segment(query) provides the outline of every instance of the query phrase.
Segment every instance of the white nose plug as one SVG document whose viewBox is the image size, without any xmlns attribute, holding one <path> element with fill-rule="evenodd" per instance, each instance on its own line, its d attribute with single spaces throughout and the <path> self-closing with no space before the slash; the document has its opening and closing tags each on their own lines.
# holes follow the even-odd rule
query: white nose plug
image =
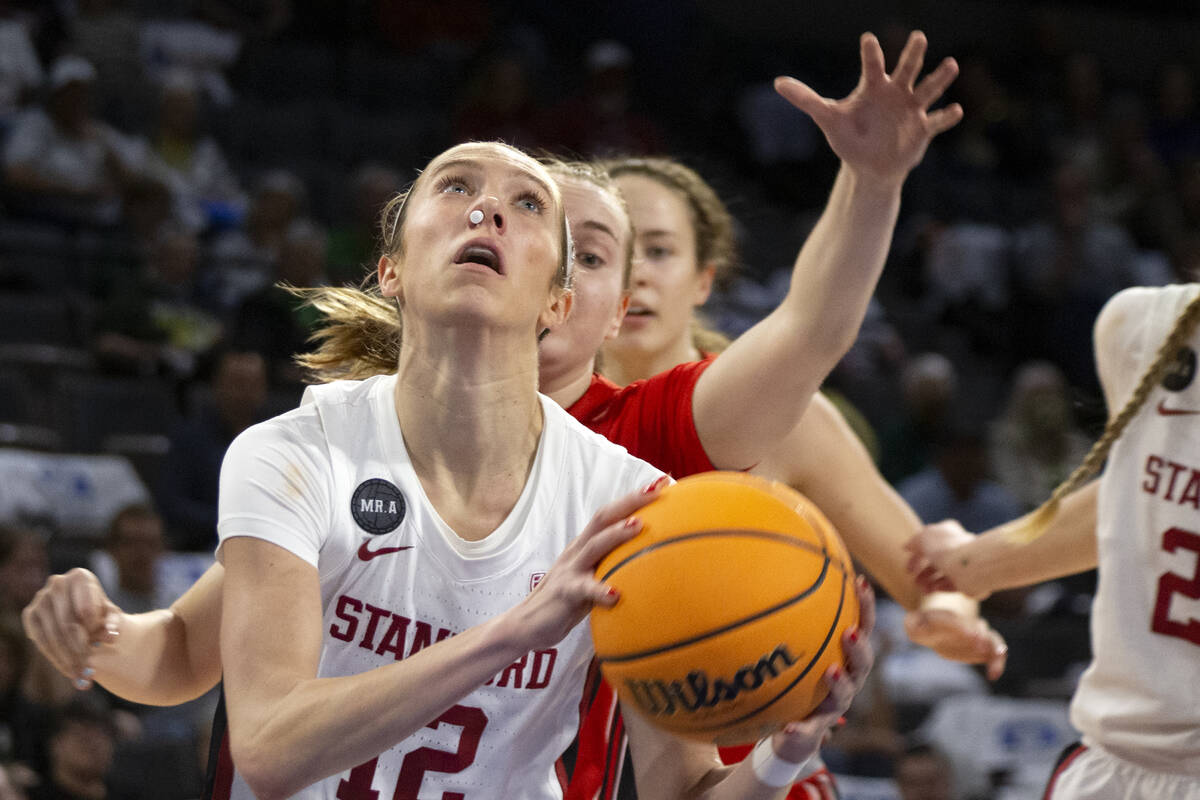
<svg viewBox="0 0 1200 800">
<path fill-rule="evenodd" d="M 471 224 L 478 225 L 483 221 L 484 215 L 482 211 L 478 209 L 473 209 L 470 213 L 468 218 Z"/>
</svg>

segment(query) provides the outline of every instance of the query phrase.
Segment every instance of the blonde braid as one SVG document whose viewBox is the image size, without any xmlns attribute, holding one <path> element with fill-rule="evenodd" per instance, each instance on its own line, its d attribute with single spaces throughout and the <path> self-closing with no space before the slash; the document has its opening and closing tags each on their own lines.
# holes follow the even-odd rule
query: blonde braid
<svg viewBox="0 0 1200 800">
<path fill-rule="evenodd" d="M 1064 481 L 1055 488 L 1048 500 L 1036 509 L 1006 526 L 1010 537 L 1020 543 L 1028 543 L 1042 535 L 1056 514 L 1062 499 L 1080 487 L 1100 471 L 1112 447 L 1161 379 L 1200 320 L 1200 295 L 1196 295 L 1179 314 L 1170 333 L 1160 346 L 1153 361 L 1143 374 L 1129 399 L 1117 414 L 1109 420 L 1102 434 L 1081 462 Z"/>
</svg>

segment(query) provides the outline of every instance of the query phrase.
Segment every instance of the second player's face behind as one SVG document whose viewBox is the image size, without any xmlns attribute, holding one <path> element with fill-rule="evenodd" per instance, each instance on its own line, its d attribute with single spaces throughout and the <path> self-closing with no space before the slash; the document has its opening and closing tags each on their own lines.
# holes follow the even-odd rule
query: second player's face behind
<svg viewBox="0 0 1200 800">
<path fill-rule="evenodd" d="M 635 257 L 630 304 L 619 335 L 608 347 L 619 359 L 624 353 L 634 357 L 639 353 L 664 353 L 690 340 L 690 328 L 694 309 L 706 301 L 711 290 L 713 270 L 698 263 L 694 225 L 687 201 L 680 193 L 649 177 L 637 174 L 619 176 L 617 182 L 626 201 L 635 232 Z"/>
<path fill-rule="evenodd" d="M 405 314 L 408 339 L 408 317 L 435 320 L 449 327 L 478 326 L 528 331 L 531 343 L 540 328 L 556 323 L 561 312 L 555 308 L 565 294 L 556 283 L 563 256 L 563 221 L 560 196 L 545 169 L 517 150 L 493 143 L 475 143 L 453 147 L 433 160 L 410 191 L 398 250 L 380 263 L 380 284 L 384 295 L 398 297 Z"/>
<path fill-rule="evenodd" d="M 627 298 L 625 283 L 626 262 L 631 232 L 628 216 L 618 200 L 613 194 L 586 180 L 562 177 L 558 181 L 574 241 L 575 267 L 573 281 L 573 303 L 568 319 L 545 338 L 539 352 L 540 373 L 543 383 L 552 382 L 559 377 L 580 369 L 591 370 L 594 356 L 602 344 L 619 332 Z"/>
</svg>

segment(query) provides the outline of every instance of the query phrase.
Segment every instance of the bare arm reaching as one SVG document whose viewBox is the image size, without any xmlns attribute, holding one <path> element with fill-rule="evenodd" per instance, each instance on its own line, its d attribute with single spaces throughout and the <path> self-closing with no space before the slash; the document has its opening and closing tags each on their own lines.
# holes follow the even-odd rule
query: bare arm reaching
<svg viewBox="0 0 1200 800">
<path fill-rule="evenodd" d="M 883 53 L 875 36 L 864 33 L 860 43 L 862 70 L 858 86 L 841 101 L 824 98 L 795 78 L 778 78 L 776 91 L 815 120 L 842 163 L 825 210 L 795 261 L 791 288 L 779 307 L 734 342 L 699 379 L 693 400 L 697 430 L 713 463 L 729 468 L 753 466 L 795 424 L 806 402 L 853 342 L 884 264 L 898 214 L 902 186 L 910 170 L 919 162 L 933 137 L 956 124 L 963 113 L 957 104 L 935 111 L 928 111 L 957 74 L 957 64 L 949 58 L 918 82 L 927 44 L 923 33 L 913 32 L 891 75 L 885 73 Z"/>
</svg>

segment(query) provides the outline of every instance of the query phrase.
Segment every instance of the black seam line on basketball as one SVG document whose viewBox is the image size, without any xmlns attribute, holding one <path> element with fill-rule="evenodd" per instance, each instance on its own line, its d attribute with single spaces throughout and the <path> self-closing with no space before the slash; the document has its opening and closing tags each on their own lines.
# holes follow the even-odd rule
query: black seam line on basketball
<svg viewBox="0 0 1200 800">
<path fill-rule="evenodd" d="M 717 629 L 700 634 L 685 640 L 675 642 L 648 650 L 623 655 L 596 657 L 602 663 L 620 663 L 652 656 L 690 645 L 719 635 L 742 626 L 756 621 L 777 612 L 806 598 L 822 585 L 832 560 L 826 556 L 820 573 L 813 584 L 797 595 L 747 617 L 729 623 Z"/>
<path fill-rule="evenodd" d="M 801 549 L 807 550 L 828 559 L 830 555 L 825 547 L 816 547 L 809 543 L 798 540 L 791 535 L 766 531 L 760 531 L 745 529 L 720 529 L 680 535 L 654 543 L 630 554 L 611 567 L 599 580 L 603 582 L 623 566 L 644 555 L 671 544 L 694 539 L 735 536 L 774 540 Z"/>
<path fill-rule="evenodd" d="M 746 721 L 777 702 L 808 674 L 827 648 L 842 614 L 846 593 L 846 581 L 843 577 L 842 586 L 842 591 L 839 598 L 839 606 L 833 622 L 821 646 L 805 668 L 786 686 L 781 689 L 774 697 L 766 701 L 761 705 L 737 718 L 708 726 L 696 726 L 695 731 L 717 730 Z"/>
</svg>

